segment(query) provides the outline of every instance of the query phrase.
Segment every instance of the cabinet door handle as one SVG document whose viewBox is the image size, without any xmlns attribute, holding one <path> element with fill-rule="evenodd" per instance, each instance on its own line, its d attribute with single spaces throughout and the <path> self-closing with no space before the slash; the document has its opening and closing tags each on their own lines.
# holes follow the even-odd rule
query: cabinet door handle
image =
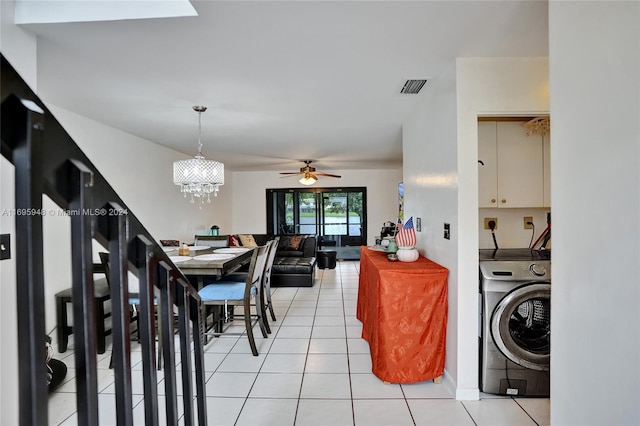
<svg viewBox="0 0 640 426">
<path fill-rule="evenodd" d="M 494 197 L 492 200 L 491 198 L 491 203 L 496 203 L 496 199 Z"/>
<path fill-rule="evenodd" d="M 506 199 L 502 199 L 501 201 L 502 203 L 506 203 Z"/>
</svg>

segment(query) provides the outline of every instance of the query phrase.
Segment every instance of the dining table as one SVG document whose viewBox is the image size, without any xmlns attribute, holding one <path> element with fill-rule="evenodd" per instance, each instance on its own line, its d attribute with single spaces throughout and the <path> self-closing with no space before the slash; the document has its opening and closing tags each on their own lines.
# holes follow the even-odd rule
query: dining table
<svg viewBox="0 0 640 426">
<path fill-rule="evenodd" d="M 205 246 L 188 246 L 190 253 L 186 256 L 179 256 L 177 246 L 175 250 L 165 250 L 170 259 L 190 281 L 195 287 L 197 292 L 205 286 L 205 279 L 207 282 L 215 282 L 225 275 L 236 271 L 246 264 L 250 262 L 255 248 L 249 247 L 237 247 L 217 248 Z M 213 317 L 213 327 L 219 334 L 223 329 L 223 324 L 226 318 L 233 317 L 233 306 L 229 306 L 226 313 L 223 306 L 218 306 L 217 309 L 212 309 Z M 204 323 L 204 329 L 209 328 Z M 192 278 L 195 277 L 195 283 Z"/>
<path fill-rule="evenodd" d="M 178 256 L 178 247 L 173 250 L 165 250 L 170 259 L 186 277 L 195 277 L 196 290 L 200 290 L 204 286 L 205 278 L 219 279 L 224 275 L 235 271 L 239 269 L 244 265 L 250 262 L 254 248 L 240 247 L 216 248 L 205 246 L 189 246 L 189 256 Z"/>
</svg>

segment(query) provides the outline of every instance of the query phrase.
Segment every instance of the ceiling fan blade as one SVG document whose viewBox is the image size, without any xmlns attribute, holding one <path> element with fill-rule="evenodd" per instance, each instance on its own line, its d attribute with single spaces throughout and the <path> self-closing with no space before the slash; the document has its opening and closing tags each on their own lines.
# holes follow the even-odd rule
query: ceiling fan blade
<svg viewBox="0 0 640 426">
<path fill-rule="evenodd" d="M 297 175 L 302 175 L 306 178 L 311 178 L 317 181 L 319 176 L 338 178 L 342 176 L 333 174 L 317 172 L 315 167 L 310 165 L 314 160 L 300 160 L 305 163 L 305 166 L 300 168 L 299 172 L 279 172 L 279 174 L 287 176 L 281 176 L 283 177 Z"/>
</svg>

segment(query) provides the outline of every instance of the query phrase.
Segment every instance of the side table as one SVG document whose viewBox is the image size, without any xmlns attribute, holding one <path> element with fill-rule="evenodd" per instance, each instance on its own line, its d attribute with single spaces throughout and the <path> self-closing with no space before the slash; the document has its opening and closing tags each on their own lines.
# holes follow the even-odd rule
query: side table
<svg viewBox="0 0 640 426">
<path fill-rule="evenodd" d="M 335 269 L 336 265 L 336 258 L 337 252 L 334 250 L 321 250 L 316 253 L 318 268 L 323 269 Z"/>
<path fill-rule="evenodd" d="M 416 262 L 390 262 L 385 253 L 369 249 L 363 245 L 361 249 L 360 270 L 357 307 L 357 317 L 362 323 L 362 336 L 369 344 L 372 362 L 372 373 L 385 382 L 406 384 L 430 380 L 439 381 L 444 371 L 446 342 L 448 270 L 442 266 L 421 256 Z"/>
</svg>

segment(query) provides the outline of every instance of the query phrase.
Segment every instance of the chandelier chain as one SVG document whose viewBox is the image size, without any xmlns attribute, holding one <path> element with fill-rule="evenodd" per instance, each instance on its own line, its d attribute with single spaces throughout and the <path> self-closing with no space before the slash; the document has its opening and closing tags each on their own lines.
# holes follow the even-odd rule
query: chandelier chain
<svg viewBox="0 0 640 426">
<path fill-rule="evenodd" d="M 201 140 L 201 118 L 202 112 L 200 111 L 198 111 L 198 152 L 201 157 L 202 155 L 202 148 L 203 146 Z"/>
</svg>

